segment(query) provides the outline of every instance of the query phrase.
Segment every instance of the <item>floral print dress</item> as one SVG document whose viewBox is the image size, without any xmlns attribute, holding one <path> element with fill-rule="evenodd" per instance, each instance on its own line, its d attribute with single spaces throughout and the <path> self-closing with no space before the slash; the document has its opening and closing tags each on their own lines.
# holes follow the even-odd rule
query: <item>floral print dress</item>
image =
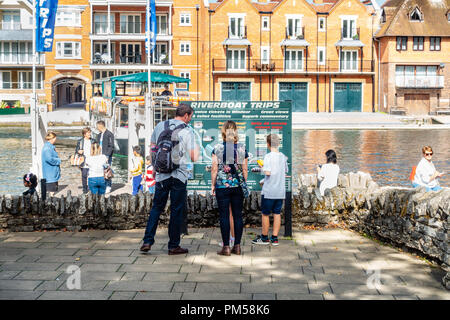
<svg viewBox="0 0 450 320">
<path fill-rule="evenodd" d="M 232 188 L 239 187 L 240 185 L 239 181 L 244 181 L 242 166 L 244 160 L 248 158 L 248 154 L 245 146 L 239 143 L 237 144 L 225 143 L 215 145 L 213 152 L 211 153 L 216 155 L 218 159 L 218 172 L 216 182 L 216 188 Z M 227 147 L 229 148 L 233 147 L 234 151 L 232 155 L 231 152 L 227 152 Z"/>
</svg>

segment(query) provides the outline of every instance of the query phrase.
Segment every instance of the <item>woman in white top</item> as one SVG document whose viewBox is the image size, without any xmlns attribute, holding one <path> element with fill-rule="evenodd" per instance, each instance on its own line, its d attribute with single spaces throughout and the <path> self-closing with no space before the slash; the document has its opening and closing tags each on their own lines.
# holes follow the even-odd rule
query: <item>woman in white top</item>
<svg viewBox="0 0 450 320">
<path fill-rule="evenodd" d="M 321 183 L 320 184 L 320 194 L 323 196 L 326 189 L 330 189 L 336 187 L 340 170 L 339 166 L 337 164 L 337 158 L 336 154 L 334 150 L 328 150 L 325 154 L 327 159 L 327 163 L 321 166 L 320 165 L 317 167 L 318 175 L 318 179 Z"/>
<path fill-rule="evenodd" d="M 437 178 L 441 177 L 445 174 L 442 171 L 441 173 L 436 170 L 432 161 L 431 160 L 433 155 L 433 151 L 430 146 L 426 146 L 422 148 L 423 157 L 417 166 L 413 182 L 413 187 L 422 187 L 422 186 L 426 187 L 426 191 L 438 191 L 442 189 L 439 184 Z"/>
<path fill-rule="evenodd" d="M 90 156 L 86 157 L 86 162 L 85 162 L 89 169 L 88 178 L 88 183 L 89 189 L 92 194 L 104 194 L 106 189 L 106 183 L 104 177 L 104 170 L 108 165 L 108 158 L 102 154 L 100 145 L 96 142 L 93 142 L 91 146 L 91 151 Z"/>
</svg>

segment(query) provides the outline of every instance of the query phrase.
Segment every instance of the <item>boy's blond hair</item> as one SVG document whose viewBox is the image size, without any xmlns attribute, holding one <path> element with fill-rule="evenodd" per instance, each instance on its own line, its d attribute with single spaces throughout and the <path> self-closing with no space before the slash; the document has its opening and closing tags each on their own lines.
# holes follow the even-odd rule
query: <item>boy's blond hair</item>
<svg viewBox="0 0 450 320">
<path fill-rule="evenodd" d="M 93 142 L 91 146 L 91 156 L 96 156 L 101 154 L 101 147 L 98 142 Z"/>
</svg>

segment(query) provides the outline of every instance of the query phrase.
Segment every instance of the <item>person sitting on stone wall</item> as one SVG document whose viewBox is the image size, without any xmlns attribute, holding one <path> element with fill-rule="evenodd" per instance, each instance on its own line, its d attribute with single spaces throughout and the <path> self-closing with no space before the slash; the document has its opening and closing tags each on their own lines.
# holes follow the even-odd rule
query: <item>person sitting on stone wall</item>
<svg viewBox="0 0 450 320">
<path fill-rule="evenodd" d="M 426 191 L 438 191 L 442 189 L 439 184 L 437 179 L 443 176 L 445 172 L 438 172 L 435 168 L 434 164 L 431 160 L 433 155 L 433 151 L 431 146 L 424 146 L 422 149 L 423 156 L 416 168 L 414 179 L 412 184 L 414 188 L 421 187 L 426 187 Z"/>
</svg>

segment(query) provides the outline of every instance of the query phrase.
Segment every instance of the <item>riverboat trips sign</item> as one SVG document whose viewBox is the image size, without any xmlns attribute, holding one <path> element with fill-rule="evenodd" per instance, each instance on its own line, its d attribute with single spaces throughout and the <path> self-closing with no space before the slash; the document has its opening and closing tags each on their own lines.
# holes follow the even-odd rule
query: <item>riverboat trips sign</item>
<svg viewBox="0 0 450 320">
<path fill-rule="evenodd" d="M 291 102 L 287 101 L 212 101 L 185 101 L 195 110 L 190 125 L 194 128 L 196 142 L 201 148 L 201 158 L 193 165 L 193 172 L 188 182 L 188 190 L 211 190 L 211 176 L 212 150 L 217 143 L 222 143 L 221 128 L 224 122 L 228 120 L 235 121 L 238 128 L 239 142 L 245 144 L 249 157 L 248 161 L 249 169 L 247 184 L 252 191 L 261 190 L 260 181 L 264 176 L 257 161 L 264 159 L 265 154 L 269 152 L 267 148 L 266 138 L 267 134 L 275 133 L 279 135 L 281 141 L 279 150 L 288 157 L 288 166 L 289 170 L 286 181 L 286 191 L 291 193 L 292 160 L 291 139 L 292 135 L 291 110 Z"/>
</svg>

